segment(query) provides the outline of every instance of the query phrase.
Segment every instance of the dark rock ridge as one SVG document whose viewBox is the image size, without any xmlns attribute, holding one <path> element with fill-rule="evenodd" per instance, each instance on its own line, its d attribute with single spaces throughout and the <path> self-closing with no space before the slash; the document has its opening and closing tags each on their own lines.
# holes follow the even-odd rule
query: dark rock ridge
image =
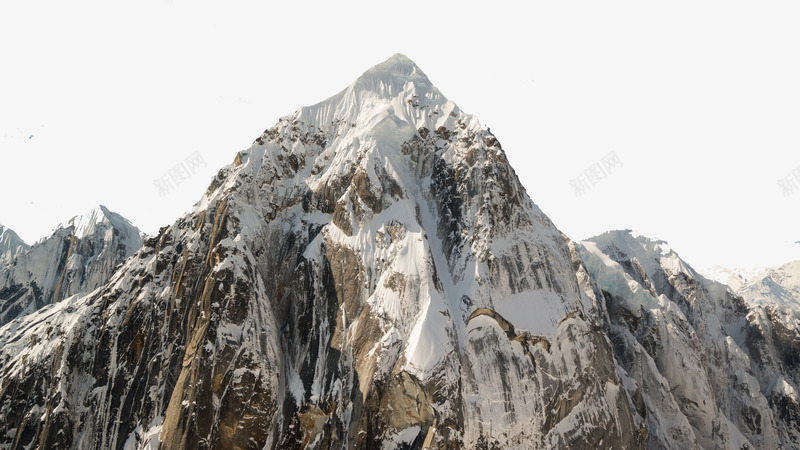
<svg viewBox="0 0 800 450">
<path fill-rule="evenodd" d="M 523 448 L 699 448 L 792 445 L 798 409 L 790 391 L 797 383 L 781 364 L 792 351 L 792 328 L 764 328 L 744 303 L 720 285 L 709 284 L 678 260 L 636 250 L 649 246 L 621 233 L 601 242 L 571 243 L 526 195 L 496 138 L 441 94 L 409 59 L 397 54 L 330 99 L 281 119 L 218 173 L 195 209 L 151 238 L 102 287 L 85 296 L 74 296 L 0 327 L 0 446 L 7 448 Z M 782 396 L 767 397 L 761 376 L 774 369 L 783 375 Z M 742 339 L 749 339 L 765 362 L 762 371 Z"/>
</svg>

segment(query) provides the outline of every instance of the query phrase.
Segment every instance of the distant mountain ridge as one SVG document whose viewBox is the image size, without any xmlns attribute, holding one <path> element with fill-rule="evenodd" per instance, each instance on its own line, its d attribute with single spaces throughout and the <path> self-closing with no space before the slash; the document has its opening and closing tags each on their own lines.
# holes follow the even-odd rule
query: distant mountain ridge
<svg viewBox="0 0 800 450">
<path fill-rule="evenodd" d="M 579 253 L 604 302 L 607 319 L 606 332 L 613 343 L 617 359 L 627 375 L 635 381 L 636 390 L 629 391 L 632 399 L 643 397 L 639 413 L 644 414 L 647 431 L 660 434 L 658 441 L 668 448 L 690 448 L 698 445 L 703 448 L 777 448 L 781 446 L 796 446 L 800 438 L 800 420 L 797 397 L 791 394 L 800 384 L 796 369 L 800 360 L 797 320 L 796 316 L 777 313 L 775 308 L 749 303 L 727 286 L 703 277 L 663 243 L 624 230 L 606 233 L 579 244 Z M 665 428 L 659 424 L 671 424 Z"/>
<path fill-rule="evenodd" d="M 727 285 L 735 292 L 743 297 L 748 303 L 769 306 L 774 306 L 789 303 L 797 303 L 800 308 L 800 261 L 792 261 L 778 267 L 754 269 L 746 271 L 717 268 L 708 275 L 717 281 Z"/>
<path fill-rule="evenodd" d="M 0 326 L 17 317 L 30 313 L 48 304 L 57 302 L 71 295 L 89 292 L 106 283 L 115 267 L 141 247 L 145 235 L 126 219 L 101 205 L 84 214 L 74 217 L 56 226 L 51 235 L 31 246 L 19 245 L 13 257 L 7 258 L 0 268 Z"/>
<path fill-rule="evenodd" d="M 26 251 L 29 247 L 14 231 L 0 224 L 0 269 L 17 255 L 22 252 Z"/>
</svg>

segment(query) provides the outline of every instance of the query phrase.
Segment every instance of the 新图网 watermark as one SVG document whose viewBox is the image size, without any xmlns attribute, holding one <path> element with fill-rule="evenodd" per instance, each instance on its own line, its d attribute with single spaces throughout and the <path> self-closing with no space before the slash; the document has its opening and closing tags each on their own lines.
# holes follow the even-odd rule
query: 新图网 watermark
<svg viewBox="0 0 800 450">
<path fill-rule="evenodd" d="M 614 151 L 612 151 L 604 156 L 598 161 L 592 164 L 583 171 L 576 177 L 569 182 L 573 192 L 576 197 L 583 195 L 600 182 L 609 177 L 613 170 L 620 168 L 624 165 Z"/>
<path fill-rule="evenodd" d="M 800 188 L 800 166 L 797 166 L 784 177 L 778 180 L 777 183 L 784 197 L 787 197 L 797 192 Z"/>
<path fill-rule="evenodd" d="M 155 188 L 161 197 L 165 196 L 179 185 L 190 178 L 195 175 L 200 167 L 208 166 L 198 151 L 186 157 L 187 158 L 175 165 L 153 182 Z"/>
</svg>

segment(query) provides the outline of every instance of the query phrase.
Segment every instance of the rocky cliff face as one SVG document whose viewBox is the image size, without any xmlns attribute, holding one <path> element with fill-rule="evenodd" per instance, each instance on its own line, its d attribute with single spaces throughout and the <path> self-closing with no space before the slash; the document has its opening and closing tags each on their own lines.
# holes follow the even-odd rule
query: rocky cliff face
<svg viewBox="0 0 800 450">
<path fill-rule="evenodd" d="M 0 267 L 0 326 L 17 317 L 28 314 L 46 305 L 57 302 L 72 295 L 89 292 L 106 283 L 115 267 L 141 247 L 144 235 L 128 221 L 101 205 L 83 216 L 77 216 L 57 226 L 51 235 L 29 248 L 24 244 L 16 246 L 16 251 Z M 4 254 L 11 255 L 11 249 Z"/>
<path fill-rule="evenodd" d="M 769 434 L 784 425 L 760 391 L 748 356 L 735 342 L 721 341 L 713 351 L 729 366 L 711 367 L 705 345 L 720 331 L 715 324 L 703 335 L 691 329 L 716 316 L 723 331 L 748 311 L 737 297 L 699 298 L 690 278 L 626 267 L 624 254 L 615 262 L 600 243 L 571 243 L 527 197 L 496 138 L 441 94 L 409 59 L 397 55 L 370 70 L 338 95 L 282 119 L 219 172 L 194 210 L 149 240 L 99 290 L 45 307 L 0 329 L 0 445 L 11 448 L 583 448 L 677 448 L 752 443 L 771 446 L 789 434 Z M 750 397 L 720 402 L 721 388 L 740 387 Z M 676 386 L 679 375 L 698 385 Z"/>
</svg>

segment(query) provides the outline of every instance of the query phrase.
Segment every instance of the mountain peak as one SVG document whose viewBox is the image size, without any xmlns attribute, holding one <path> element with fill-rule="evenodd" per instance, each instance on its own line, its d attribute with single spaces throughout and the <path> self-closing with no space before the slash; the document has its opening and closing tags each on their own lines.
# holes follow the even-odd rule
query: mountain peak
<svg viewBox="0 0 800 450">
<path fill-rule="evenodd" d="M 637 248 L 640 246 L 652 249 L 657 252 L 665 255 L 670 253 L 672 250 L 668 242 L 653 235 L 643 231 L 635 229 L 624 229 L 620 230 L 611 230 L 587 240 L 597 242 L 603 241 L 628 242 Z"/>
<path fill-rule="evenodd" d="M 82 214 L 74 216 L 66 221 L 60 223 L 56 226 L 54 231 L 60 229 L 65 229 L 70 227 L 74 227 L 74 233 L 76 237 L 81 238 L 94 232 L 94 225 L 110 218 L 111 212 L 103 205 L 96 205 L 86 212 Z"/>
<path fill-rule="evenodd" d="M 409 57 L 404 54 L 400 53 L 396 53 L 382 63 L 376 65 L 375 67 L 386 65 L 394 65 L 396 64 L 408 66 L 412 66 L 416 67 L 416 65 Z"/>
<path fill-rule="evenodd" d="M 363 73 L 347 90 L 357 93 L 365 93 L 376 94 L 380 98 L 388 99 L 399 96 L 406 97 L 413 95 L 419 97 L 434 96 L 445 102 L 447 101 L 433 85 L 423 71 L 409 58 L 404 55 L 397 53 L 385 61 L 374 66 Z"/>
<path fill-rule="evenodd" d="M 1 224 L 0 225 L 0 239 L 6 237 L 12 237 L 20 241 L 20 242 L 24 242 L 23 241 L 17 234 L 14 230 Z"/>
<path fill-rule="evenodd" d="M 27 250 L 28 246 L 13 230 L 0 224 L 0 261 L 9 260 L 22 251 Z"/>
<path fill-rule="evenodd" d="M 145 235 L 127 219 L 121 215 L 111 211 L 104 205 L 98 204 L 85 213 L 80 215 L 75 216 L 65 221 L 60 223 L 54 228 L 53 233 L 61 229 L 73 228 L 73 233 L 76 238 L 81 239 L 94 234 L 97 230 L 97 224 L 106 224 L 102 228 L 110 226 L 127 235 L 130 239 L 125 243 L 127 244 L 126 255 L 129 256 L 141 247 Z"/>
<path fill-rule="evenodd" d="M 355 85 L 374 87 L 374 82 L 376 81 L 391 85 L 399 82 L 403 84 L 411 82 L 416 85 L 429 88 L 433 87 L 426 74 L 408 57 L 400 53 L 396 53 L 385 61 L 374 66 L 362 74 L 357 80 Z"/>
<path fill-rule="evenodd" d="M 668 242 L 638 230 L 625 229 L 623 230 L 612 230 L 583 241 L 589 248 L 596 249 L 608 255 L 616 262 L 635 259 L 647 275 L 652 278 L 657 271 L 667 268 L 673 273 L 682 272 L 695 277 L 696 273 L 672 248 Z"/>
<path fill-rule="evenodd" d="M 396 125 L 400 132 L 396 134 L 393 126 L 391 133 L 408 140 L 419 127 L 435 130 L 442 126 L 453 129 L 459 122 L 471 130 L 478 131 L 482 128 L 476 117 L 461 112 L 456 104 L 446 98 L 431 82 L 423 71 L 407 56 L 397 53 L 386 60 L 368 69 L 349 86 L 335 95 L 317 104 L 301 108 L 288 120 L 296 120 L 321 129 L 327 129 L 335 123 L 359 124 L 364 126 L 352 131 L 360 133 L 367 129 L 374 129 L 377 124 L 388 119 Z"/>
</svg>

